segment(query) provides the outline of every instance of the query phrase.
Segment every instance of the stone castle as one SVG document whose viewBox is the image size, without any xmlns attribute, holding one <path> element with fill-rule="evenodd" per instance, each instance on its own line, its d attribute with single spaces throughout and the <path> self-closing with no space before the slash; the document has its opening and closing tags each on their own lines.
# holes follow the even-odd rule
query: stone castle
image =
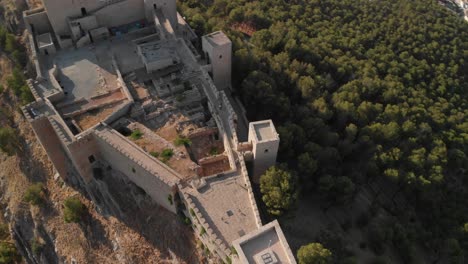
<svg viewBox="0 0 468 264">
<path fill-rule="evenodd" d="M 24 21 L 29 33 L 29 50 L 36 69 L 37 77 L 27 82 L 36 100 L 22 109 L 58 174 L 69 183 L 83 186 L 96 204 L 115 204 L 114 198 L 102 182 L 107 177 L 120 177 L 150 196 L 154 202 L 168 210 L 191 221 L 194 232 L 207 248 L 218 257 L 220 263 L 296 263 L 285 237 L 277 221 L 266 224 L 262 223 L 250 181 L 259 184 L 259 176 L 275 163 L 280 139 L 271 120 L 248 122 L 242 104 L 231 95 L 231 71 L 232 43 L 223 32 L 216 32 L 203 36 L 200 40 L 176 10 L 176 0 L 43 0 L 44 7 L 24 12 Z M 117 205 L 102 213 L 122 214 Z M 246 162 L 252 165 L 250 178 Z"/>
</svg>

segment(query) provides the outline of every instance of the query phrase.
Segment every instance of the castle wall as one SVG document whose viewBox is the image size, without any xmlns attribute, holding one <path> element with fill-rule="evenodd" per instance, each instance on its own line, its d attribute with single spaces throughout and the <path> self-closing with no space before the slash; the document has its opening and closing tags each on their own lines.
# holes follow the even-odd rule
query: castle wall
<svg viewBox="0 0 468 264">
<path fill-rule="evenodd" d="M 129 0 L 110 5 L 101 9 L 94 13 L 100 26 L 109 27 L 114 27 L 126 24 L 140 20 L 145 19 L 145 14 L 144 5 L 142 0 Z"/>
<path fill-rule="evenodd" d="M 68 145 L 68 149 L 73 163 L 85 182 L 91 181 L 93 174 L 93 165 L 95 163 L 89 160 L 91 159 L 97 160 L 102 158 L 100 151 L 95 138 L 91 135 L 86 135 Z"/>
<path fill-rule="evenodd" d="M 82 17 L 84 11 L 88 15 L 95 15 L 100 26 L 112 27 L 121 25 L 136 21 L 141 19 L 145 19 L 144 5 L 143 0 L 131 0 L 113 1 L 116 3 L 107 3 L 106 1 L 86 0 L 74 1 L 76 0 L 43 0 L 49 19 L 54 31 L 58 35 L 70 35 L 70 30 L 68 25 L 67 18 L 73 18 Z"/>
<path fill-rule="evenodd" d="M 34 131 L 39 141 L 43 147 L 58 173 L 64 178 L 68 177 L 67 176 L 67 156 L 66 152 L 63 147 L 59 138 L 55 132 L 49 120 L 45 117 L 41 117 L 33 120 L 29 120 Z"/>
<path fill-rule="evenodd" d="M 145 7 L 146 11 L 146 18 L 148 21 L 152 21 L 153 17 L 152 11 L 153 12 L 155 6 L 161 9 L 165 16 L 170 22 L 173 29 L 177 31 L 178 24 L 177 13 L 176 0 L 144 0 Z"/>
<path fill-rule="evenodd" d="M 162 181 L 155 175 L 149 171 L 144 167 L 143 163 L 132 156 L 131 153 L 127 153 L 124 149 L 118 147 L 100 137 L 96 137 L 99 148 L 103 159 L 107 161 L 112 167 L 112 169 L 118 170 L 123 173 L 134 183 L 141 188 L 158 204 L 170 211 L 176 213 L 175 203 L 169 201 L 168 197 L 171 196 L 173 201 L 174 194 L 173 189 L 176 186 L 168 184 Z"/>
<path fill-rule="evenodd" d="M 43 2 L 48 14 L 50 22 L 54 30 L 57 35 L 68 35 L 70 34 L 67 21 L 67 17 L 77 17 L 82 16 L 82 8 L 84 8 L 88 14 L 92 11 L 97 9 L 105 5 L 105 2 L 93 0 L 83 0 L 79 1 L 69 0 L 43 0 Z"/>
</svg>

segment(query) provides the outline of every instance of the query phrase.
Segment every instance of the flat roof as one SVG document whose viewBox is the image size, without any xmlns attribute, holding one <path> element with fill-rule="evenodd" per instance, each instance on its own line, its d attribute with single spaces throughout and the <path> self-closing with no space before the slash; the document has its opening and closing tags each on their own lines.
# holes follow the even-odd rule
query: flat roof
<svg viewBox="0 0 468 264">
<path fill-rule="evenodd" d="M 258 141 L 263 141 L 274 140 L 278 139 L 278 135 L 276 131 L 272 121 L 270 120 L 266 120 L 264 121 L 252 122 L 251 124 L 253 127 L 256 136 Z"/>
<path fill-rule="evenodd" d="M 221 31 L 218 31 L 214 32 L 205 36 L 206 38 L 211 44 L 216 45 L 222 46 L 223 45 L 230 44 L 231 42 L 229 38 Z"/>
<path fill-rule="evenodd" d="M 282 231 L 277 220 L 275 220 L 253 232 L 233 242 L 233 245 L 237 251 L 240 263 L 261 264 L 273 263 L 294 264 L 296 262 Z"/>
<path fill-rule="evenodd" d="M 168 42 L 158 41 L 153 41 L 155 42 L 151 42 L 138 45 L 141 51 L 142 56 L 144 56 L 147 61 L 150 62 L 156 61 L 169 58 L 174 59 L 178 59 L 178 57 L 175 46 L 178 43 L 174 41 L 171 41 L 172 47 L 171 47 L 166 43 Z"/>
<path fill-rule="evenodd" d="M 235 172 L 224 176 L 208 179 L 206 185 L 198 190 L 191 187 L 185 187 L 182 191 L 188 194 L 205 219 L 207 223 L 224 243 L 229 246 L 235 240 L 257 229 L 256 221 L 252 205 L 249 196 L 248 190 L 244 186 L 245 183 L 242 175 Z"/>
<path fill-rule="evenodd" d="M 53 45 L 52 35 L 49 33 L 45 33 L 40 35 L 36 38 L 38 46 L 41 47 L 52 45 Z"/>
</svg>

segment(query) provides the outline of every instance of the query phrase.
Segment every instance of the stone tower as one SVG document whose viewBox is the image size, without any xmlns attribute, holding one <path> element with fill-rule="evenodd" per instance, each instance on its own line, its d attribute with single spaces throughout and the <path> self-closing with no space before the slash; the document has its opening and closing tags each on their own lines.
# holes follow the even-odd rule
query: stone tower
<svg viewBox="0 0 468 264">
<path fill-rule="evenodd" d="M 280 140 L 273 123 L 271 119 L 249 123 L 249 128 L 248 141 L 252 144 L 253 160 L 253 180 L 256 184 L 260 182 L 260 177 L 265 171 L 276 163 L 277 154 Z"/>
<path fill-rule="evenodd" d="M 221 31 L 218 31 L 213 33 L 206 35 L 202 37 L 202 45 L 203 51 L 208 62 L 211 66 L 210 70 L 213 81 L 216 87 L 220 90 L 224 90 L 230 87 L 231 85 L 232 43 L 228 37 Z"/>
</svg>

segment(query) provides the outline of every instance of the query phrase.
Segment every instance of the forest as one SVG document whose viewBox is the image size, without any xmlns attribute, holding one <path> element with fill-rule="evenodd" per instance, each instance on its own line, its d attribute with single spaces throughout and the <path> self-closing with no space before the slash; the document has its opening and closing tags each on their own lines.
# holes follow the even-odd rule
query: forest
<svg viewBox="0 0 468 264">
<path fill-rule="evenodd" d="M 217 30 L 225 31 L 234 43 L 233 88 L 245 105 L 249 120 L 273 119 L 281 138 L 279 157 L 280 167 L 269 170 L 262 182 L 263 197 L 271 215 L 278 216 L 293 208 L 295 196 L 299 200 L 311 193 L 320 193 L 327 206 L 343 206 L 353 201 L 358 190 L 369 184 L 380 184 L 386 191 L 376 195 L 372 205 L 376 208 L 383 207 L 392 217 L 368 229 L 373 251 L 378 255 L 383 255 L 387 241 L 393 245 L 401 263 L 416 263 L 415 253 L 417 246 L 424 249 L 432 263 L 466 263 L 468 259 L 468 56 L 468 24 L 433 0 L 405 0 L 383 1 L 353 0 L 181 0 L 178 8 L 198 35 L 202 35 Z M 273 179 L 275 175 L 287 179 L 291 185 L 283 191 L 296 193 L 281 195 L 289 200 L 271 201 L 267 192 L 279 181 Z M 352 253 L 339 253 L 328 245 L 332 254 L 322 254 L 335 263 L 343 263 Z M 388 197 L 392 203 L 379 204 L 379 194 Z"/>
</svg>

